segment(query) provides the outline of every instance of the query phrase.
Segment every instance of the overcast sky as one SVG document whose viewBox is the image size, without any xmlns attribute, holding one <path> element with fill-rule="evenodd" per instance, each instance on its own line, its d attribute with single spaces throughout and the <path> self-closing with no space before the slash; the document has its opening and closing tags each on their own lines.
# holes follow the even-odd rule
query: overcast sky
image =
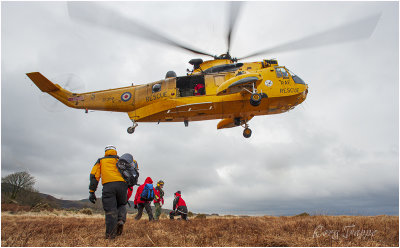
<svg viewBox="0 0 400 248">
<path fill-rule="evenodd" d="M 309 93 L 306 101 L 291 111 L 280 115 L 254 117 L 249 123 L 253 133 L 251 138 L 245 140 L 242 127 L 220 130 L 215 129 L 219 120 L 191 122 L 187 128 L 181 123 L 140 123 L 132 136 L 125 131 L 131 124 L 127 114 L 96 111 L 85 114 L 83 110 L 69 109 L 61 105 L 61 111 L 48 111 L 44 106 L 42 93 L 27 77 L 24 73 L 39 71 L 50 79 L 62 78 L 70 72 L 84 82 L 86 92 L 146 83 L 163 79 L 167 71 L 172 70 L 179 75 L 185 75 L 189 60 L 200 56 L 173 47 L 72 21 L 68 18 L 66 2 L 1 2 L 1 176 L 27 169 L 37 180 L 36 187 L 41 192 L 65 199 L 79 200 L 88 197 L 89 173 L 96 160 L 104 155 L 104 147 L 109 144 L 116 145 L 119 155 L 130 152 L 139 163 L 141 184 L 148 175 L 155 181 L 165 180 L 166 207 L 172 208 L 173 193 L 180 189 L 190 211 L 198 213 L 291 215 L 303 212 L 328 214 L 399 215 L 399 187 L 399 14 L 398 2 L 248 2 L 244 4 L 235 29 L 231 53 L 238 57 L 378 13 L 383 15 L 370 39 L 318 48 L 255 57 L 246 61 L 260 61 L 267 58 L 275 58 L 308 83 Z M 214 54 L 224 53 L 226 49 L 227 15 L 227 2 L 103 2 L 101 4 L 135 20 L 139 21 L 181 42 Z M 96 193 L 100 198 L 100 187 Z"/>
</svg>

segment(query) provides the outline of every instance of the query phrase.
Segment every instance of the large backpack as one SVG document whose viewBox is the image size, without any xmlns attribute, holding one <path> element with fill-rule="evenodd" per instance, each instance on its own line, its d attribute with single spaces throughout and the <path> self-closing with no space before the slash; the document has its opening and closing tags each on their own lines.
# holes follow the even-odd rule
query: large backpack
<svg viewBox="0 0 400 248">
<path fill-rule="evenodd" d="M 143 201 L 151 201 L 153 200 L 155 196 L 154 193 L 154 189 L 152 184 L 145 184 L 145 185 L 142 192 L 140 196 L 140 199 Z"/>
<path fill-rule="evenodd" d="M 128 187 L 131 187 L 137 184 L 139 173 L 136 169 L 137 167 L 137 162 L 133 160 L 133 158 L 131 154 L 127 153 L 121 156 L 118 161 L 116 165 L 122 177 L 123 177 L 125 181 L 128 185 Z"/>
</svg>

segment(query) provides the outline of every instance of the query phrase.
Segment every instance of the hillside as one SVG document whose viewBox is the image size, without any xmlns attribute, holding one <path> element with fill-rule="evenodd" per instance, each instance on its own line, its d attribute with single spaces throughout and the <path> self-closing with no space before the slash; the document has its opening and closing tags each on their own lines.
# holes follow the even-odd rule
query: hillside
<svg viewBox="0 0 400 248">
<path fill-rule="evenodd" d="M 274 217 L 268 216 L 258 217 L 240 216 L 195 215 L 187 222 L 180 220 L 169 220 L 167 215 L 170 210 L 164 209 L 160 220 L 155 222 L 149 222 L 146 215 L 139 221 L 134 220 L 135 209 L 128 208 L 127 222 L 125 226 L 123 235 L 113 240 L 104 240 L 104 215 L 100 198 L 94 205 L 86 199 L 76 201 L 58 199 L 50 195 L 36 192 L 24 192 L 24 198 L 19 198 L 21 202 L 30 198 L 38 201 L 42 204 L 53 207 L 42 209 L 14 202 L 10 204 L 2 202 L 1 227 L 1 246 L 118 246 L 122 247 L 143 246 L 227 246 L 231 247 L 238 246 L 388 246 L 399 247 L 399 216 L 310 216 L 306 213 L 290 217 Z M 2 187 L 2 195 L 8 189 Z"/>
<path fill-rule="evenodd" d="M 36 216 L 28 215 L 12 215 L 2 214 L 1 222 L 1 246 L 88 246 L 138 247 L 153 246 L 163 247 L 172 246 L 182 247 L 191 246 L 226 246 L 230 247 L 241 246 L 330 246 L 382 246 L 399 247 L 399 216 L 314 216 L 292 217 L 235 217 L 191 218 L 188 222 L 177 220 L 169 220 L 164 218 L 156 222 L 150 222 L 143 218 L 139 221 L 133 220 L 133 215 L 129 214 L 122 235 L 113 240 L 104 240 L 104 217 L 100 215 L 85 217 L 81 215 L 72 216 L 40 215 Z"/>
<path fill-rule="evenodd" d="M 38 203 L 45 203 L 49 204 L 53 208 L 71 208 L 80 209 L 90 207 L 88 200 L 65 200 L 59 199 L 48 194 L 41 193 L 39 192 L 22 190 L 18 195 L 15 200 L 11 200 L 7 197 L 7 193 L 11 192 L 12 187 L 6 183 L 2 183 L 1 186 L 2 199 L 2 203 L 8 203 L 10 202 L 25 206 L 30 206 L 32 207 Z"/>
<path fill-rule="evenodd" d="M 59 199 L 50 195 L 42 193 L 39 193 L 42 198 L 44 202 L 57 206 L 59 208 L 71 208 L 80 209 L 90 207 L 89 200 L 84 199 L 82 200 L 67 200 Z"/>
<path fill-rule="evenodd" d="M 59 199 L 51 195 L 43 193 L 38 192 L 22 191 L 17 199 L 10 201 L 8 198 L 8 202 L 5 194 L 10 191 L 10 186 L 4 183 L 1 184 L 2 200 L 2 204 L 11 202 L 18 205 L 25 206 L 33 207 L 39 203 L 44 204 L 48 204 L 51 208 L 60 209 L 72 209 L 81 210 L 79 209 L 89 208 L 96 212 L 102 212 L 102 202 L 101 197 L 97 198 L 96 204 L 92 204 L 88 199 L 74 200 L 67 200 Z M 134 207 L 133 201 L 129 201 L 131 207 L 127 206 L 128 213 L 135 213 L 138 211 Z M 172 210 L 163 208 L 162 212 L 167 214 Z M 153 212 L 154 214 L 154 206 L 152 206 Z"/>
</svg>

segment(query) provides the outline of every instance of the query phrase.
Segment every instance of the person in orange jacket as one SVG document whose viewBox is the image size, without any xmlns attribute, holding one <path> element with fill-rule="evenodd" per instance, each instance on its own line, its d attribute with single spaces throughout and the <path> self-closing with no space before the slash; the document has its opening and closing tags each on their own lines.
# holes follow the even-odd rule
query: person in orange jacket
<svg viewBox="0 0 400 248">
<path fill-rule="evenodd" d="M 97 160 L 90 173 L 89 196 L 89 200 L 93 203 L 95 203 L 97 199 L 95 194 L 100 178 L 103 186 L 102 197 L 103 208 L 105 212 L 106 238 L 114 239 L 116 235 L 122 235 L 123 226 L 126 221 L 126 216 L 127 212 L 126 207 L 127 199 L 126 194 L 128 186 L 118 169 L 116 165 L 119 158 L 115 146 L 110 145 L 105 148 L 105 156 Z"/>
<path fill-rule="evenodd" d="M 151 189 L 152 187 L 153 180 L 149 177 L 147 177 L 144 183 L 145 184 L 143 184 L 137 188 L 136 194 L 134 200 L 134 208 L 138 209 L 138 212 L 136 216 L 135 217 L 136 220 L 140 220 L 140 219 L 142 215 L 144 207 L 149 217 L 149 221 L 151 221 L 154 219 L 153 216 L 151 206 L 150 207 L 151 202 L 154 198 L 154 188 L 153 191 L 153 199 L 149 200 L 144 200 L 141 196 L 142 193 L 146 184 L 151 184 Z"/>
</svg>

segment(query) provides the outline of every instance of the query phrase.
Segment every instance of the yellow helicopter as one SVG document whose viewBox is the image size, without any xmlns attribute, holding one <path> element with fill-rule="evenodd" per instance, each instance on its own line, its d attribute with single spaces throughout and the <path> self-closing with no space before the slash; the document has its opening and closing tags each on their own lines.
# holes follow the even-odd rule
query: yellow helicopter
<svg viewBox="0 0 400 248">
<path fill-rule="evenodd" d="M 194 67 L 184 76 L 178 76 L 172 71 L 167 72 L 165 79 L 150 83 L 106 90 L 81 93 L 70 92 L 49 80 L 39 72 L 26 73 L 28 77 L 34 82 L 41 91 L 49 94 L 67 106 L 73 108 L 88 110 L 96 110 L 120 112 L 126 112 L 133 123 L 126 131 L 130 134 L 134 132 L 138 122 L 183 122 L 186 127 L 190 121 L 221 119 L 217 126 L 218 129 L 240 126 L 244 127 L 243 136 L 249 138 L 252 133 L 248 123 L 254 116 L 284 113 L 294 108 L 306 99 L 308 92 L 308 85 L 298 76 L 293 73 L 284 66 L 279 65 L 277 59 L 267 59 L 257 62 L 238 62 L 239 60 L 273 51 L 283 51 L 309 47 L 309 45 L 318 46 L 369 37 L 378 21 L 379 16 L 374 16 L 337 28 L 276 47 L 264 50 L 239 59 L 233 57 L 229 54 L 232 33 L 235 21 L 240 9 L 240 2 L 232 2 L 231 6 L 228 36 L 228 51 L 218 57 L 181 44 L 119 14 L 93 3 L 85 3 L 91 6 L 83 6 L 78 3 L 68 2 L 68 10 L 71 18 L 136 35 L 140 32 L 142 37 L 171 45 L 199 54 L 214 57 L 206 62 L 199 58 L 188 61 Z M 369 27 L 368 31 L 356 36 L 346 37 L 349 30 L 359 29 L 360 25 Z M 340 40 L 326 40 L 326 37 L 336 37 L 340 36 Z M 132 28 L 126 30 L 126 25 Z M 104 16 L 110 17 L 104 20 Z"/>
</svg>

